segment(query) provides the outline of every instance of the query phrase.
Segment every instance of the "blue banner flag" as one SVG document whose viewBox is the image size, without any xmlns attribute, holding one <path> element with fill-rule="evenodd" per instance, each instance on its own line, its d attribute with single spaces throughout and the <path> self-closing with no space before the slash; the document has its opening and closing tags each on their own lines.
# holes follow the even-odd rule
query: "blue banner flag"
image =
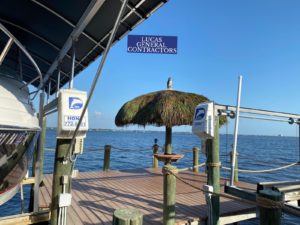
<svg viewBox="0 0 300 225">
<path fill-rule="evenodd" d="M 146 53 L 165 54 L 177 54 L 177 36 L 165 36 L 143 35 L 128 35 L 128 41 L 127 52 L 132 53 Z"/>
</svg>

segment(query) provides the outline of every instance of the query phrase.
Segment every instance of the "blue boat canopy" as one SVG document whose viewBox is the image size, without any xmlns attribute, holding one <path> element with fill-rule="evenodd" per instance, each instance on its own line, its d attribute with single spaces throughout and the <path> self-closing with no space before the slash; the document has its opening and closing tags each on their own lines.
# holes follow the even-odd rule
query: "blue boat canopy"
<svg viewBox="0 0 300 225">
<path fill-rule="evenodd" d="M 114 25 L 117 16 L 122 4 L 122 0 L 24 0 L 2 0 L 0 10 L 0 23 L 25 47 L 37 64 L 41 71 L 44 81 L 42 84 L 39 79 L 34 80 L 38 75 L 36 70 L 28 58 L 19 49 L 16 45 L 12 45 L 7 54 L 0 68 L 0 74 L 18 77 L 26 83 L 32 82 L 32 86 L 41 87 L 46 91 L 49 86 L 48 83 L 51 82 L 51 94 L 56 92 L 58 82 L 60 87 L 69 81 L 71 72 L 73 45 L 75 50 L 75 76 L 84 69 L 99 56 L 103 53 Z M 118 41 L 139 24 L 149 17 L 155 11 L 164 4 L 168 0 L 129 0 L 126 9 L 115 37 L 114 42 Z M 7 44 L 9 37 L 0 31 L 0 52 L 4 49 Z M 60 82 L 57 81 L 58 70 L 62 71 Z"/>
</svg>

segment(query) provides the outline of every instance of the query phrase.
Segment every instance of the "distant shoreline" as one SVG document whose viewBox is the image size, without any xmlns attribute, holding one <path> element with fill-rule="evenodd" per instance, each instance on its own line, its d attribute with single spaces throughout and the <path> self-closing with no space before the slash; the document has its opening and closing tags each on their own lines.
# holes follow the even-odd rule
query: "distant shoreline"
<svg viewBox="0 0 300 225">
<path fill-rule="evenodd" d="M 134 130 L 118 129 L 100 128 L 92 128 L 88 130 L 90 131 L 88 132 L 126 132 L 145 133 L 163 133 L 166 131 L 150 130 Z M 292 136 L 279 134 L 277 135 L 258 134 L 239 134 L 239 136 L 253 136 L 270 137 L 274 137 L 283 138 L 288 137 L 297 138 L 297 136 Z M 192 132 L 190 131 L 173 131 L 173 133 L 180 134 L 192 134 Z M 54 127 L 47 127 L 47 130 L 55 130 L 58 128 Z M 220 135 L 225 136 L 223 135 L 233 136 L 233 134 L 220 133 Z"/>
</svg>

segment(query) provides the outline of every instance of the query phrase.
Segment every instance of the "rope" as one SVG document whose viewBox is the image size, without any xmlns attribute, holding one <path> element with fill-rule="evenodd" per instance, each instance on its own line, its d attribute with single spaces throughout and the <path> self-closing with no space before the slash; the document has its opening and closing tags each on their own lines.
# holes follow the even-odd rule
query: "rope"
<svg viewBox="0 0 300 225">
<path fill-rule="evenodd" d="M 142 149 L 136 149 L 128 148 L 124 148 L 113 146 L 111 144 L 111 148 L 114 149 L 124 151 L 144 151 L 149 149 L 144 149 L 146 148 Z M 150 148 L 149 150 L 151 150 Z"/>
<path fill-rule="evenodd" d="M 240 172 L 251 173 L 256 173 L 271 172 L 280 170 L 288 168 L 293 166 L 298 165 L 300 164 L 299 162 L 295 162 L 297 163 L 293 163 L 279 167 L 271 169 L 261 170 L 252 170 L 238 169 L 234 169 Z M 222 166 L 221 168 L 225 170 L 231 170 L 231 168 L 226 167 Z"/>
<path fill-rule="evenodd" d="M 274 161 L 270 161 L 260 160 L 254 159 L 250 157 L 252 156 L 250 155 L 245 154 L 247 155 L 240 155 L 240 153 L 238 157 L 241 158 L 249 160 L 251 158 L 251 160 L 258 163 L 265 164 L 271 164 L 280 166 L 283 164 L 281 163 L 277 163 L 279 162 L 275 163 L 277 162 L 274 163 Z M 280 159 L 283 161 L 289 161 L 289 159 Z"/>
<path fill-rule="evenodd" d="M 210 162 L 212 163 L 207 163 L 207 166 L 210 167 L 221 167 L 221 162 L 215 162 L 217 163 Z"/>
<path fill-rule="evenodd" d="M 297 210 L 289 207 L 284 204 L 286 202 L 282 201 L 274 201 L 270 199 L 260 196 L 256 195 L 256 202 L 252 201 L 238 197 L 223 193 L 218 193 L 207 191 L 203 189 L 188 182 L 180 177 L 176 174 L 171 172 L 173 171 L 169 169 L 169 173 L 176 177 L 176 179 L 177 179 L 189 186 L 195 189 L 207 194 L 211 194 L 215 196 L 223 197 L 228 199 L 245 203 L 249 204 L 266 208 L 280 209 L 280 208 L 295 215 L 300 216 L 300 211 Z"/>
<path fill-rule="evenodd" d="M 176 171 L 181 172 L 191 170 L 194 168 L 198 168 L 203 166 L 207 163 L 203 163 L 195 166 L 185 168 L 179 169 Z"/>
</svg>

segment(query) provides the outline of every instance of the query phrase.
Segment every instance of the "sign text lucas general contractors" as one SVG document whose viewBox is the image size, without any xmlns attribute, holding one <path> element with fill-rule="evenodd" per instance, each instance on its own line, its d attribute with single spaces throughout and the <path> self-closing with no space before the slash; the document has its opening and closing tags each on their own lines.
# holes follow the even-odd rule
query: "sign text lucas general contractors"
<svg viewBox="0 0 300 225">
<path fill-rule="evenodd" d="M 128 41 L 127 52 L 134 53 L 147 53 L 166 54 L 177 54 L 177 37 L 175 36 L 164 36 L 142 35 L 129 35 L 128 37 Z"/>
</svg>

